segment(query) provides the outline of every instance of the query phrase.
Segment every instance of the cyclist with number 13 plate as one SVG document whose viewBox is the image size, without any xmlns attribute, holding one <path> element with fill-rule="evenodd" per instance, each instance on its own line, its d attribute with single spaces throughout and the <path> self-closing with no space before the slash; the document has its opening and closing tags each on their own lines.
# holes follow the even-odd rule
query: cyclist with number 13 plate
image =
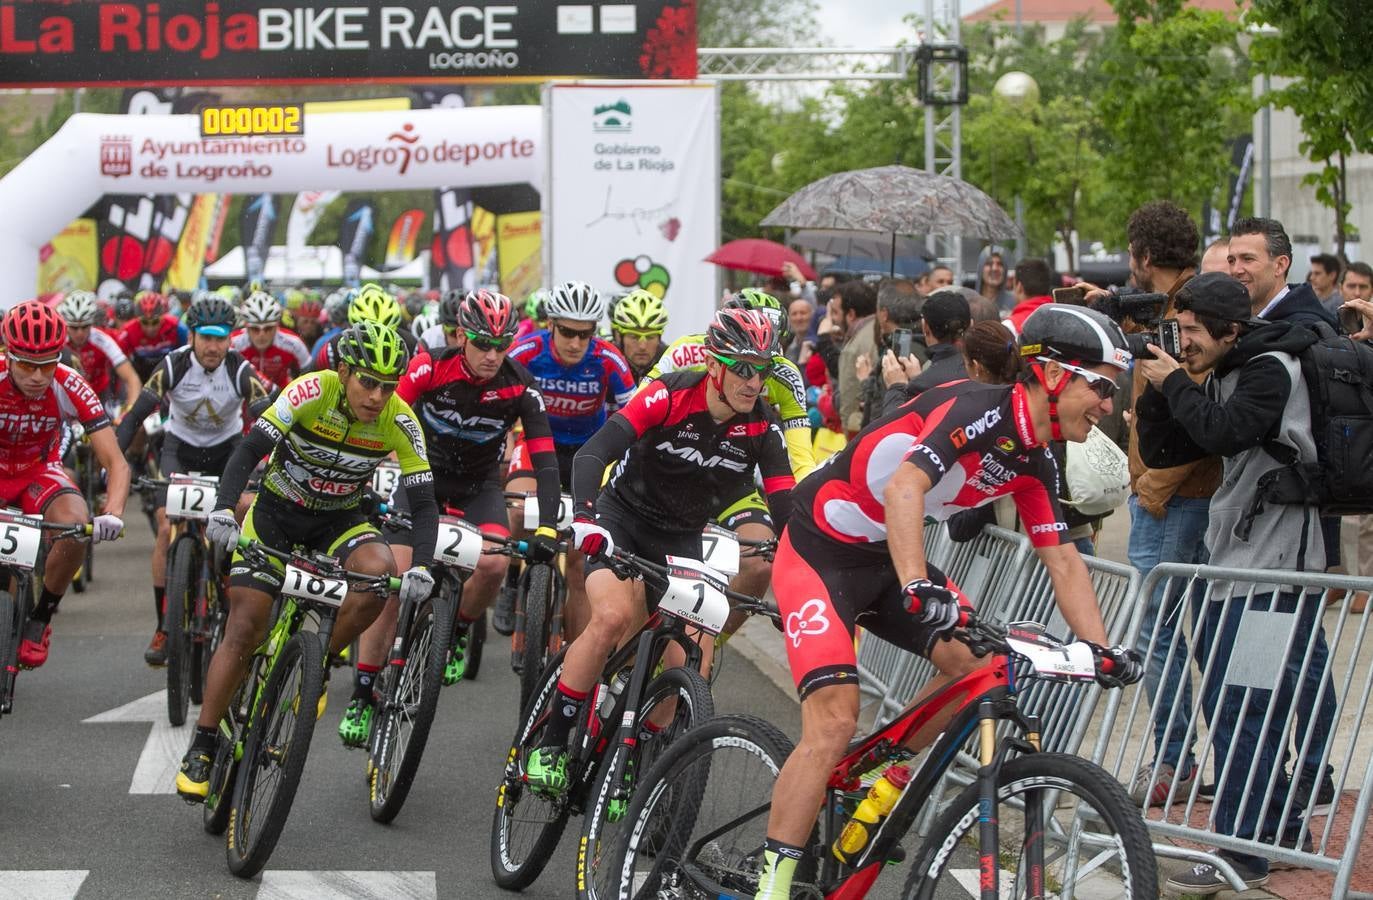
<svg viewBox="0 0 1373 900">
<path fill-rule="evenodd" d="M 64 422 L 79 421 L 89 436 L 96 460 L 107 472 L 107 496 L 103 512 L 94 518 L 93 541 L 112 540 L 119 536 L 130 483 L 129 468 L 119 450 L 100 399 L 83 377 L 58 361 L 69 337 L 65 320 L 54 310 L 37 300 L 20 303 L 8 311 L 1 326 L 6 352 L 0 360 L 0 502 L 52 524 L 79 525 L 91 520 L 87 504 L 61 465 L 60 448 Z M 47 554 L 40 595 L 18 647 L 18 662 L 29 669 L 43 665 L 48 657 L 52 617 L 84 557 L 84 547 L 75 540 L 56 541 Z"/>
<path fill-rule="evenodd" d="M 1038 310 L 1023 324 L 1021 354 L 1029 361 L 1029 373 L 1013 385 L 988 385 L 966 379 L 933 388 L 870 425 L 796 490 L 794 513 L 779 543 L 774 569 L 774 590 L 783 619 L 789 663 L 802 705 L 802 737 L 775 781 L 758 899 L 788 898 L 793 872 L 816 819 L 830 773 L 853 738 L 860 706 L 854 639 L 855 623 L 903 649 L 928 657 L 941 672 L 921 692 L 918 702 L 984 665 L 962 642 L 939 640 L 958 624 L 966 599 L 923 555 L 924 518 L 942 521 L 957 512 L 1011 496 L 1052 581 L 1056 602 L 1069 628 L 1098 654 L 1099 677 L 1116 684 L 1137 681 L 1144 671 L 1137 655 L 1123 648 L 1110 649 L 1089 572 L 1068 536 L 1057 499 L 1058 472 L 1049 441 L 1084 441 L 1095 422 L 1110 413 L 1116 377 L 1132 360 L 1121 329 L 1097 311 L 1053 304 Z M 911 737 L 915 752 L 934 740 L 959 708 L 951 702 Z"/>
<path fill-rule="evenodd" d="M 415 542 L 412 564 L 402 577 L 401 601 L 418 602 L 429 596 L 435 582 L 427 570 L 434 550 L 438 519 L 423 435 L 410 407 L 394 393 L 407 364 L 407 352 L 394 330 L 366 321 L 345 331 L 337 343 L 337 370 L 311 373 L 294 380 L 259 418 L 230 458 L 219 484 L 217 510 L 206 523 L 207 538 L 227 550 L 236 550 L 240 533 L 233 509 L 259 459 L 271 453 L 260 490 L 242 525 L 242 535 L 285 553 L 299 546 L 334 557 L 351 572 L 369 576 L 394 575 L 395 565 L 390 549 L 359 506 L 375 467 L 394 451 L 413 512 Z M 257 647 L 270 629 L 273 598 L 281 588 L 284 572 L 281 562 L 256 565 L 236 551 L 232 560 L 229 595 L 230 609 L 224 637 L 211 662 L 198 722 L 175 785 L 180 796 L 201 803 L 207 795 L 217 729 Z M 385 601 L 364 588 L 349 591 L 338 614 L 327 652 L 335 656 L 361 634 L 379 614 Z"/>
<path fill-rule="evenodd" d="M 412 360 L 396 394 L 413 407 L 422 426 L 436 477 L 435 492 L 441 504 L 460 510 L 464 519 L 487 534 L 508 535 L 507 516 L 499 458 L 506 438 L 516 420 L 522 421 L 527 445 L 537 468 L 540 523 L 530 543 L 530 556 L 538 561 L 552 561 L 557 550 L 558 472 L 542 398 L 531 373 L 507 357 L 518 320 L 510 299 L 503 295 L 482 290 L 467 294 L 456 309 L 461 344 Z M 398 604 L 390 603 L 360 641 L 354 697 L 339 728 L 345 746 L 364 746 L 368 740 L 374 708 L 372 682 L 382 666 L 395 630 Z M 483 615 L 498 592 L 510 558 L 506 555 L 484 554 L 463 589 L 454 648 L 442 681 L 452 685 L 464 677 L 469 626 Z M 415 531 L 401 531 L 388 536 L 399 567 L 409 565 Z M 409 509 L 408 492 L 398 488 L 396 506 L 402 510 Z"/>
</svg>

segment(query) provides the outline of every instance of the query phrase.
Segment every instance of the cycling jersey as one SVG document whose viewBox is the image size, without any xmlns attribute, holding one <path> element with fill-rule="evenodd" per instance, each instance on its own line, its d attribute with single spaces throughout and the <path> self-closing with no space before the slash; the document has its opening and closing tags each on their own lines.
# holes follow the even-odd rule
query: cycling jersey
<svg viewBox="0 0 1373 900">
<path fill-rule="evenodd" d="M 97 394 L 103 397 L 109 393 L 112 370 L 128 361 L 126 356 L 115 337 L 100 328 L 92 327 L 87 341 L 79 347 L 70 347 L 79 360 L 81 370 L 87 382 Z"/>
<path fill-rule="evenodd" d="M 988 385 L 973 381 L 959 381 L 931 388 L 868 427 L 797 488 L 792 528 L 825 537 L 835 554 L 850 558 L 886 558 L 888 551 L 883 491 L 900 464 L 912 463 L 927 475 L 932 486 L 924 498 L 924 515 L 942 522 L 958 511 L 984 505 L 1001 496 L 1012 496 L 1034 546 L 1058 545 L 1069 541 L 1058 499 L 1058 468 L 1048 447 L 1035 439 L 1025 385 Z"/>
<path fill-rule="evenodd" d="M 517 420 L 523 422 L 524 442 L 539 473 L 539 505 L 544 524 L 555 525 L 560 491 L 552 440 L 543 401 L 533 377 L 525 368 L 507 358 L 489 381 L 475 382 L 460 348 L 450 348 L 413 360 L 395 395 L 413 407 L 423 427 L 432 464 L 439 479 L 436 492 L 441 499 L 468 494 L 479 482 L 498 482 L 500 457 L 505 438 Z"/>
<path fill-rule="evenodd" d="M 80 375 L 69 367 L 59 364 L 47 390 L 37 398 L 30 398 L 22 394 L 8 374 L 8 359 L 0 356 L 0 476 L 9 477 L 35 473 L 60 460 L 60 449 L 64 423 L 78 420 L 88 434 L 108 426 L 109 420 L 98 395 Z"/>
<path fill-rule="evenodd" d="M 265 350 L 259 351 L 253 345 L 246 329 L 239 329 L 231 335 L 230 347 L 241 354 L 266 380 L 280 387 L 285 387 L 290 381 L 308 368 L 310 364 L 309 350 L 296 334 L 282 327 L 278 327 L 271 345 Z"/>
<path fill-rule="evenodd" d="M 807 410 L 804 379 L 798 367 L 783 355 L 777 353 L 773 358 L 773 366 L 764 381 L 764 396 L 779 416 L 793 476 L 799 481 L 807 476 L 815 467 L 810 421 Z M 704 371 L 706 360 L 705 335 L 701 333 L 684 336 L 673 342 L 663 353 L 643 381 L 671 372 L 685 370 Z"/>
<path fill-rule="evenodd" d="M 537 381 L 543 398 L 555 444 L 573 446 L 584 444 L 605 422 L 608 416 L 607 397 L 612 398 L 615 406 L 623 406 L 635 390 L 628 363 L 614 345 L 599 337 L 594 337 L 584 357 L 576 365 L 566 366 L 557 359 L 550 331 L 542 330 L 512 348 L 509 357 L 527 368 Z"/>
<path fill-rule="evenodd" d="M 339 331 L 328 340 L 317 346 L 313 360 L 313 370 L 318 371 L 335 371 L 339 362 L 337 351 L 337 346 L 343 332 Z M 427 355 L 427 350 L 419 345 L 415 337 L 406 329 L 395 331 L 407 348 L 408 356 L 412 359 L 418 355 Z"/>
<path fill-rule="evenodd" d="M 237 351 L 228 351 L 222 363 L 212 370 L 206 370 L 196 358 L 192 347 L 188 345 L 176 349 L 167 355 L 145 383 L 144 388 L 133 407 L 120 423 L 118 435 L 121 448 L 127 449 L 145 418 L 166 404 L 171 409 L 166 429 L 181 441 L 195 447 L 207 447 L 220 444 L 242 434 L 244 427 L 244 403 L 251 405 L 266 399 L 274 389 Z"/>
<path fill-rule="evenodd" d="M 771 511 L 780 528 L 791 506 L 789 493 L 795 484 L 774 412 L 760 398 L 752 410 L 717 423 L 708 408 L 708 380 L 705 372 L 678 372 L 647 383 L 577 454 L 573 472 L 573 493 L 578 510 L 594 511 L 604 471 L 609 461 L 620 460 L 604 490 L 620 505 L 666 532 L 700 532 L 713 512 L 753 489 L 754 467 L 760 468 Z"/>
<path fill-rule="evenodd" d="M 174 316 L 166 313 L 152 338 L 146 335 L 139 319 L 133 319 L 125 323 L 117 335 L 119 346 L 130 359 L 140 378 L 147 379 L 157 365 L 170 351 L 187 343 L 189 330 Z"/>
<path fill-rule="evenodd" d="M 447 347 L 446 336 L 443 326 L 440 324 L 431 326 L 423 331 L 419 338 L 419 344 L 431 351 L 441 350 Z"/>
</svg>

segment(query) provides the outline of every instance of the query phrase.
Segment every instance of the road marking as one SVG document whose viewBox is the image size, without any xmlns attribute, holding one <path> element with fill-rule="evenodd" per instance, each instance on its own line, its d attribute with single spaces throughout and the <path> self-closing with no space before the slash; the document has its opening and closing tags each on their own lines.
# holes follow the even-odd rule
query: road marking
<svg viewBox="0 0 1373 900">
<path fill-rule="evenodd" d="M 256 900 L 330 900 L 341 897 L 360 900 L 437 900 L 436 873 L 431 871 L 287 871 L 266 870 L 262 874 L 262 881 Z"/>
<path fill-rule="evenodd" d="M 0 900 L 74 900 L 90 870 L 0 870 Z"/>
<path fill-rule="evenodd" d="M 167 719 L 167 693 L 165 689 L 84 720 L 84 724 L 151 723 L 152 728 L 138 759 L 129 789 L 129 794 L 175 794 L 175 778 L 183 755 L 190 742 L 198 707 L 192 705 L 187 716 L 187 723 L 178 727 L 171 726 Z"/>
<path fill-rule="evenodd" d="M 980 872 L 976 869 L 951 869 L 949 874 L 966 890 L 971 898 L 981 896 L 980 887 Z M 1013 895 L 1017 886 L 1016 882 L 1015 873 L 1000 869 L 999 874 L 999 890 L 1002 895 L 1009 896 Z M 1059 894 L 1050 894 L 1049 898 L 1057 898 Z"/>
</svg>

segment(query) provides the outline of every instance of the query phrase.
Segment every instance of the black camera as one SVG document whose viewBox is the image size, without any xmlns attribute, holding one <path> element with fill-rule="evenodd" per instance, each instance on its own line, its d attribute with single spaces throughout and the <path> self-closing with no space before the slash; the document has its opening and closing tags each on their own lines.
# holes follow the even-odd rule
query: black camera
<svg viewBox="0 0 1373 900">
<path fill-rule="evenodd" d="M 1141 332 L 1128 333 L 1125 335 L 1128 348 L 1135 358 L 1154 358 L 1154 354 L 1148 349 L 1149 343 L 1157 346 L 1174 359 L 1181 360 L 1182 356 L 1180 326 L 1176 318 L 1161 319 L 1154 328 Z"/>
<path fill-rule="evenodd" d="M 1153 343 L 1174 359 L 1182 359 L 1180 328 L 1176 319 L 1162 319 L 1169 298 L 1165 292 L 1147 292 L 1137 288 L 1111 286 L 1107 296 L 1096 301 L 1093 307 L 1120 325 L 1127 318 L 1147 330 L 1126 334 L 1127 345 L 1135 358 L 1154 358 L 1146 347 Z"/>
</svg>

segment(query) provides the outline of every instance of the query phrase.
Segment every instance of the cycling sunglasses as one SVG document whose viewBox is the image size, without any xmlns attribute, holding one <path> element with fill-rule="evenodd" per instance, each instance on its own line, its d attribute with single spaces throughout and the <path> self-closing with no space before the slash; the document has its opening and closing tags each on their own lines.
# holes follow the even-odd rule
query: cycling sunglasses
<svg viewBox="0 0 1373 900">
<path fill-rule="evenodd" d="M 553 326 L 559 335 L 568 340 L 582 340 L 589 341 L 594 338 L 596 331 L 595 327 L 588 329 L 576 329 L 567 327 L 560 324 Z"/>
<path fill-rule="evenodd" d="M 716 353 L 710 354 L 731 372 L 744 380 L 748 380 L 756 376 L 762 378 L 766 376 L 772 368 L 772 362 L 756 363 L 736 359 Z"/>
<path fill-rule="evenodd" d="M 160 325 L 163 320 L 161 316 L 149 318 L 140 317 L 139 320 L 142 325 L 149 327 Z"/>
<path fill-rule="evenodd" d="M 31 360 L 10 354 L 8 363 L 14 368 L 27 374 L 50 374 L 54 373 L 60 359 L 53 359 L 41 361 Z"/>
<path fill-rule="evenodd" d="M 1061 367 L 1081 377 L 1087 382 L 1089 387 L 1100 399 L 1105 400 L 1113 398 L 1118 390 L 1118 384 L 1110 377 L 1059 361 Z"/>
<path fill-rule="evenodd" d="M 384 380 L 369 374 L 358 372 L 355 376 L 359 384 L 365 391 L 370 392 L 379 389 L 385 394 L 391 394 L 398 388 L 398 381 L 394 380 Z"/>
<path fill-rule="evenodd" d="M 660 331 L 650 331 L 630 329 L 618 329 L 621 335 L 631 337 L 642 340 L 653 338 L 661 338 L 664 332 Z"/>
<path fill-rule="evenodd" d="M 467 339 L 479 351 L 505 351 L 510 347 L 513 341 L 513 337 L 502 337 L 498 338 L 481 335 L 471 331 L 465 331 Z"/>
</svg>

